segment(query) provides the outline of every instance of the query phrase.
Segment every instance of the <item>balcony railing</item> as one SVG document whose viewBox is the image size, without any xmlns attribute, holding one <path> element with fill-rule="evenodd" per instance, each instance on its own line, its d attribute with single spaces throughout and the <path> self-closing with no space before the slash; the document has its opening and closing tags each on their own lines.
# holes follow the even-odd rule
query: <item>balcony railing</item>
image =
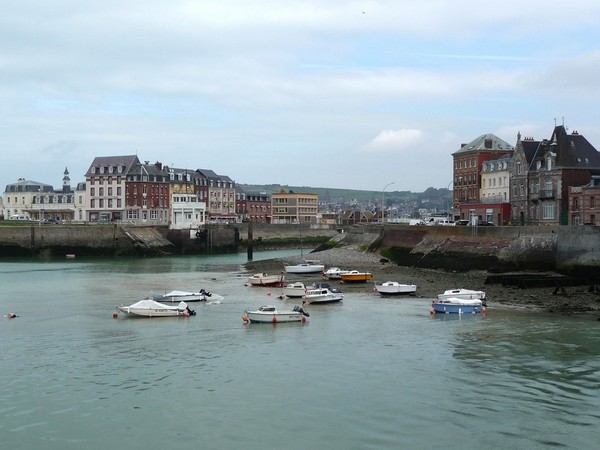
<svg viewBox="0 0 600 450">
<path fill-rule="evenodd" d="M 545 199 L 554 198 L 555 196 L 555 190 L 553 189 L 541 189 L 539 193 L 539 198 L 541 199 Z"/>
</svg>

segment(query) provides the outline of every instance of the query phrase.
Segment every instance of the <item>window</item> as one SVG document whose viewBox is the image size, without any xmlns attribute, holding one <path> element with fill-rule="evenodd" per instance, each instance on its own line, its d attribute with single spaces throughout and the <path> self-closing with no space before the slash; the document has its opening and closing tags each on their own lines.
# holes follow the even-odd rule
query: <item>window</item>
<svg viewBox="0 0 600 450">
<path fill-rule="evenodd" d="M 127 210 L 127 218 L 130 219 L 138 219 L 139 217 L 139 211 L 137 210 Z"/>
<path fill-rule="evenodd" d="M 521 175 L 521 162 L 517 162 L 516 167 L 516 171 L 517 175 Z"/>
<path fill-rule="evenodd" d="M 554 203 L 546 203 L 544 204 L 543 213 L 543 219 L 554 219 L 554 211 L 555 207 Z"/>
<path fill-rule="evenodd" d="M 590 198 L 590 208 L 595 208 L 595 199 L 592 195 Z"/>
<path fill-rule="evenodd" d="M 549 178 L 545 180 L 545 193 L 547 196 L 551 196 L 553 193 L 553 182 L 551 178 Z"/>
</svg>

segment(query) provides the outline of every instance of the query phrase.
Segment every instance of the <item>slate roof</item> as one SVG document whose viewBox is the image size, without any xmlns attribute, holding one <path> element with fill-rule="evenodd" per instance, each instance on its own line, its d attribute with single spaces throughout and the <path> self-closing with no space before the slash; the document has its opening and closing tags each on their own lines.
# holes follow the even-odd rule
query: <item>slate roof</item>
<svg viewBox="0 0 600 450">
<path fill-rule="evenodd" d="M 600 154 L 583 135 L 580 135 L 576 132 L 568 134 L 564 126 L 557 126 L 554 130 L 548 147 L 552 149 L 552 144 L 556 143 L 556 165 L 562 167 L 600 167 Z"/>
<path fill-rule="evenodd" d="M 87 177 L 100 175 L 117 175 L 118 171 L 114 169 L 112 174 L 106 169 L 110 167 L 116 168 L 120 166 L 124 167 L 120 174 L 126 175 L 134 164 L 139 164 L 140 162 L 136 155 L 123 155 L 119 156 L 115 156 L 95 157 L 93 161 L 85 175 Z M 96 170 L 94 174 L 91 169 L 94 168 L 99 169 L 101 167 L 105 167 L 104 173 L 101 174 L 99 170 Z"/>
<path fill-rule="evenodd" d="M 462 153 L 473 152 L 511 151 L 515 149 L 506 142 L 493 134 L 485 134 L 462 146 L 463 147 L 452 155 L 457 155 Z"/>
</svg>

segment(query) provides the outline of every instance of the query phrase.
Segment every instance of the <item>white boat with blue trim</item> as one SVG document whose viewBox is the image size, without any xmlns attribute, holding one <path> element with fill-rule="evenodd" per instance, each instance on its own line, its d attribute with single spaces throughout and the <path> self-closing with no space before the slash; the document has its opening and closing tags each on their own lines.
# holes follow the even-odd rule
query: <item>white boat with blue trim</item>
<svg viewBox="0 0 600 450">
<path fill-rule="evenodd" d="M 432 304 L 432 312 L 436 313 L 453 314 L 469 314 L 480 313 L 482 312 L 483 304 L 482 300 L 478 299 L 465 299 L 453 297 L 434 300 Z"/>
<path fill-rule="evenodd" d="M 341 302 L 343 299 L 343 293 L 339 289 L 335 288 L 330 289 L 326 287 L 321 288 L 313 289 L 307 291 L 303 298 L 303 303 L 316 304 L 320 304 Z"/>
</svg>

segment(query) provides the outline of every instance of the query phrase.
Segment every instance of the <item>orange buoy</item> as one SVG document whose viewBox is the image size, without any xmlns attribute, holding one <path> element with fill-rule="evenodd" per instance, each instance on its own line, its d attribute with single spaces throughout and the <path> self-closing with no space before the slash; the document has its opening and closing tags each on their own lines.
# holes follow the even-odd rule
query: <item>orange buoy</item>
<svg viewBox="0 0 600 450">
<path fill-rule="evenodd" d="M 245 314 L 243 317 L 242 315 L 242 319 L 244 323 L 247 323 L 249 319 L 248 318 Z"/>
<path fill-rule="evenodd" d="M 435 313 L 435 309 L 432 307 L 429 312 L 430 312 L 430 315 L 434 315 Z"/>
</svg>

